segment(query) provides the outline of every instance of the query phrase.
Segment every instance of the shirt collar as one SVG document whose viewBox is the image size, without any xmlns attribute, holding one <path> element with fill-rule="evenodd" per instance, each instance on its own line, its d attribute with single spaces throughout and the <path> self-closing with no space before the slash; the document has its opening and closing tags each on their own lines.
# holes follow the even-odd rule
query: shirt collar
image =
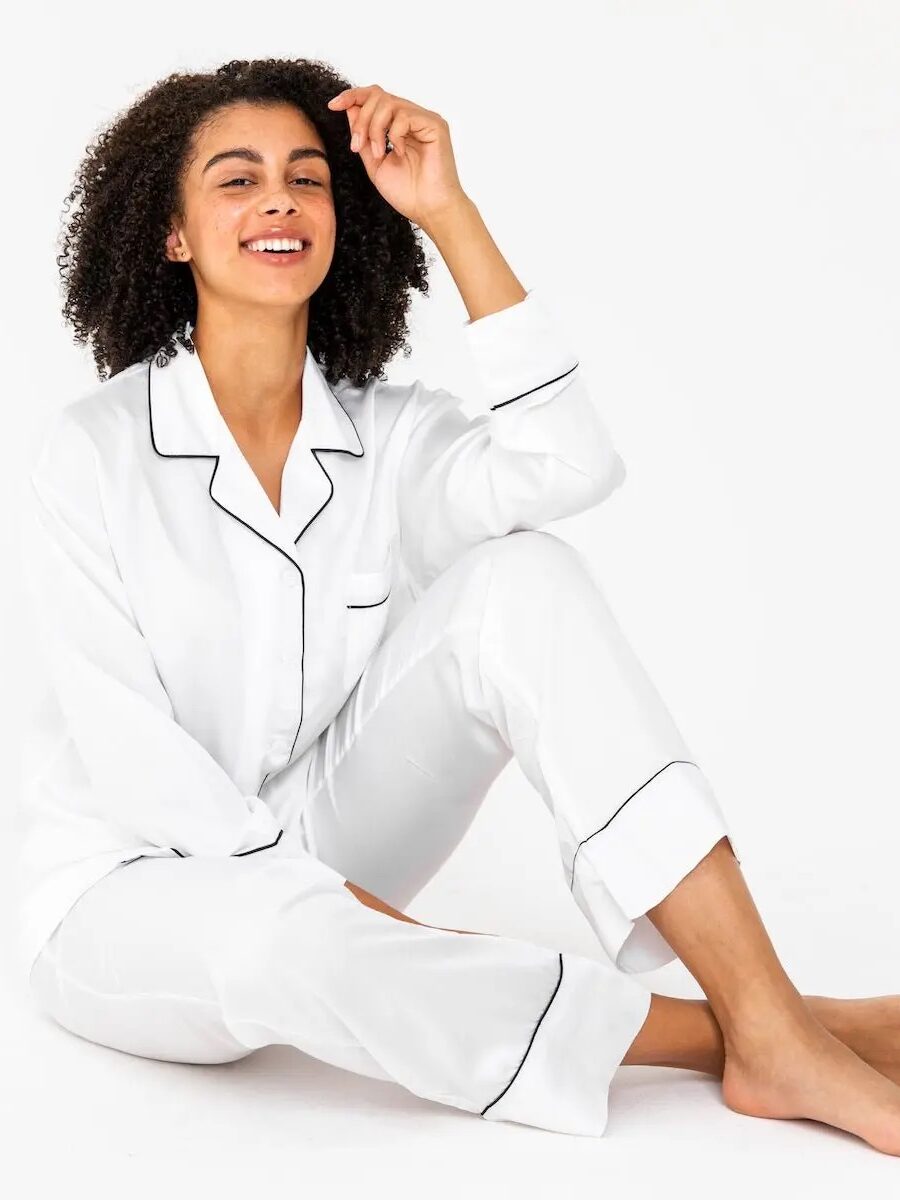
<svg viewBox="0 0 900 1200">
<path fill-rule="evenodd" d="M 191 350 L 176 342 L 176 355 L 160 368 L 152 359 L 148 364 L 148 402 L 151 438 L 155 452 L 165 459 L 208 458 L 213 469 L 209 482 L 210 499 L 280 549 L 293 553 L 302 534 L 330 501 L 334 489 L 327 459 L 319 460 L 317 452 L 332 450 L 360 459 L 365 454 L 356 426 L 336 393 L 344 390 L 339 383 L 334 390 L 307 345 L 302 376 L 302 417 L 283 469 L 280 513 L 276 511 L 220 412 L 192 337 L 193 324 L 188 321 L 187 332 Z"/>
</svg>

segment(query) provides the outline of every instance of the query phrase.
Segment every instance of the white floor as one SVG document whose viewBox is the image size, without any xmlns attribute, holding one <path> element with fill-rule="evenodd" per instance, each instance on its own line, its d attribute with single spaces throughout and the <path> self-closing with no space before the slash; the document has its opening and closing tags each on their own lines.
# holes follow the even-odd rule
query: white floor
<svg viewBox="0 0 900 1200">
<path fill-rule="evenodd" d="M 717 1081 L 693 1072 L 641 1067 L 621 1067 L 612 1087 L 608 1130 L 602 1139 L 570 1137 L 510 1123 L 487 1122 L 459 1110 L 422 1100 L 399 1087 L 336 1069 L 287 1046 L 270 1046 L 233 1065 L 182 1065 L 140 1059 L 76 1038 L 33 1009 L 15 986 L 0 990 L 0 1019 L 6 1032 L 1 1050 L 0 1143 L 4 1179 L 15 1179 L 11 1197 L 45 1196 L 56 1186 L 95 1197 L 144 1195 L 247 1194 L 269 1184 L 292 1196 L 316 1196 L 537 1197 L 574 1185 L 585 1195 L 720 1197 L 786 1195 L 845 1197 L 849 1188 L 872 1199 L 900 1195 L 900 1161 L 880 1154 L 852 1136 L 810 1121 L 766 1121 L 737 1115 L 723 1106 Z M 523 784 L 506 772 L 456 854 L 409 910 L 418 919 L 459 928 L 488 929 L 599 957 L 587 924 L 574 908 L 555 867 L 549 817 L 539 808 L 522 804 Z M 745 871 L 779 952 L 801 991 L 853 995 L 893 991 L 900 964 L 883 961 L 884 926 L 860 918 L 861 909 L 832 896 L 825 866 L 812 860 L 797 864 L 791 884 L 816 900 L 813 912 L 801 918 L 780 882 L 777 861 L 745 823 L 740 830 L 749 857 Z M 702 994 L 680 961 L 641 979 L 653 990 L 688 997 Z M 501 856 L 494 849 L 514 817 L 520 839 Z M 844 956 L 844 988 L 834 984 L 841 972 L 836 946 Z M 2 940 L 9 931 L 4 907 Z M 875 964 L 867 978 L 861 964 Z"/>
</svg>

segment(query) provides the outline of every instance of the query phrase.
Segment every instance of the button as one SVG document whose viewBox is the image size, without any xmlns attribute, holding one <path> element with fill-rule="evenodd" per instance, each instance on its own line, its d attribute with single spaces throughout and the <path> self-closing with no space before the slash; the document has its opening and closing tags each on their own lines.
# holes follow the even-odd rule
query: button
<svg viewBox="0 0 900 1200">
<path fill-rule="evenodd" d="M 282 578 L 289 588 L 299 588 L 301 584 L 299 569 L 291 566 L 285 566 L 282 571 Z"/>
</svg>

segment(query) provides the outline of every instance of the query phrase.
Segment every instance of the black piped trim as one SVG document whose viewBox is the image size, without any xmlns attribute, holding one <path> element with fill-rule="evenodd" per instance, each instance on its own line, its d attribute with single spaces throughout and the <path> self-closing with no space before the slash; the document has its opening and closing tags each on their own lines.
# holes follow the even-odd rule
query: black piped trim
<svg viewBox="0 0 900 1200">
<path fill-rule="evenodd" d="M 389 589 L 387 595 L 382 600 L 368 604 L 347 604 L 346 608 L 368 608 L 377 607 L 385 603 L 388 598 L 390 597 L 392 589 Z"/>
<path fill-rule="evenodd" d="M 288 757 L 290 763 L 302 724 L 304 708 L 305 678 L 303 663 L 305 656 L 305 578 L 299 564 L 281 548 L 263 534 L 216 500 L 212 493 L 212 484 L 219 466 L 220 454 L 165 454 L 156 445 L 153 428 L 151 374 L 154 363 L 152 359 L 147 362 L 147 394 L 149 429 L 152 448 L 159 457 L 171 459 L 215 459 L 215 464 L 207 487 L 211 500 L 222 510 L 274 548 L 299 571 L 303 584 L 302 593 L 301 626 L 303 633 L 303 651 L 301 655 L 301 714 Z M 360 452 L 330 447 L 310 447 L 318 464 L 328 479 L 331 489 L 329 495 L 322 506 L 310 519 L 294 540 L 294 545 L 329 503 L 334 493 L 333 481 L 317 455 L 322 452 L 345 453 L 355 458 L 365 457 L 364 446 L 352 418 L 330 386 L 325 381 L 336 401 L 341 407 L 353 427 L 360 445 Z M 278 842 L 284 831 L 282 830 L 274 842 L 256 849 L 261 850 L 270 848 Z M 258 796 L 271 772 L 267 772 L 257 790 Z M 239 854 L 249 854 L 257 851 L 249 850 Z M 177 849 L 172 848 L 181 857 L 185 857 Z"/>
<path fill-rule="evenodd" d="M 576 370 L 580 363 L 576 362 L 572 367 L 555 378 L 534 387 L 510 399 L 491 406 L 490 412 L 495 410 L 531 394 L 536 391 L 555 383 L 564 378 Z"/>
<path fill-rule="evenodd" d="M 244 856 L 256 853 L 273 847 L 279 843 L 284 833 L 284 829 L 282 828 L 275 839 L 271 843 L 252 849 L 239 852 L 231 856 Z"/>
<path fill-rule="evenodd" d="M 538 1030 L 558 991 L 563 977 L 563 956 L 561 951 L 558 956 L 559 962 L 559 975 L 552 994 L 538 1020 L 522 1058 L 510 1080 L 498 1096 L 481 1110 L 480 1116 L 484 1116 L 487 1111 L 502 1098 L 512 1085 L 522 1068 L 533 1043 Z"/>
<path fill-rule="evenodd" d="M 262 846 L 247 850 L 234 853 L 231 857 L 243 856 L 256 853 L 260 851 L 272 848 L 279 843 L 284 833 L 284 829 L 281 829 L 276 837 L 272 842 Z M 190 857 L 183 854 L 174 847 L 170 847 L 176 855 L 183 858 Z"/>
<path fill-rule="evenodd" d="M 579 843 L 573 856 L 570 889 L 574 886 L 575 868 L 575 861 L 578 851 L 583 845 L 598 833 L 605 829 L 628 802 L 661 773 L 670 766 L 680 762 L 687 765 L 699 766 L 690 760 L 672 760 L 656 772 L 628 797 L 611 816 L 606 823 Z"/>
<path fill-rule="evenodd" d="M 310 447 L 316 462 L 328 479 L 331 490 L 323 505 L 313 515 L 294 540 L 295 546 L 303 534 L 329 503 L 334 493 L 334 487 L 333 482 L 325 467 L 318 458 L 318 454 L 323 451 L 334 453 L 346 453 L 358 458 L 363 457 L 365 453 L 354 422 L 345 408 L 345 412 L 356 432 L 361 448 L 358 454 L 352 451 L 335 448 L 324 447 L 320 448 Z M 340 399 L 332 392 L 339 405 Z"/>
</svg>

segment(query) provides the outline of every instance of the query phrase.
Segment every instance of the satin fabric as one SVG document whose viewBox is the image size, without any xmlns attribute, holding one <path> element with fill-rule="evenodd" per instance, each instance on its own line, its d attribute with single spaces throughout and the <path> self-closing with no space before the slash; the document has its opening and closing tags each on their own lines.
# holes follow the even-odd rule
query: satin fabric
<svg viewBox="0 0 900 1200">
<path fill-rule="evenodd" d="M 22 566 L 29 595 L 41 698 L 30 719 L 16 827 L 21 965 L 25 974 L 58 922 L 92 883 L 137 855 L 179 858 L 284 854 L 285 831 L 304 793 L 298 765 L 340 710 L 381 639 L 411 601 L 464 552 L 482 541 L 583 511 L 608 496 L 624 480 L 624 467 L 567 339 L 535 290 L 520 302 L 462 326 L 480 390 L 474 418 L 448 390 L 373 380 L 360 389 L 343 379 L 331 385 L 308 346 L 302 374 L 302 417 L 284 467 L 280 511 L 276 511 L 218 409 L 190 330 L 171 361 L 158 352 L 67 403 L 54 417 L 31 473 L 30 503 L 22 527 Z"/>
<path fill-rule="evenodd" d="M 425 1100 L 558 1132 L 600 1137 L 607 1127 L 610 1082 L 649 1012 L 650 994 L 632 975 L 673 961 L 675 953 L 646 916 L 729 830 L 714 793 L 618 623 L 591 568 L 577 550 L 547 531 L 516 531 L 469 548 L 433 581 L 382 640 L 338 714 L 298 763 L 300 803 L 275 856 L 142 858 L 107 875 L 75 904 L 38 960 L 31 985 L 40 1003 L 60 1024 L 78 1035 L 134 1054 L 185 1062 L 230 1062 L 268 1044 L 287 1044 L 347 1070 L 398 1083 Z M 599 939 L 597 958 L 553 950 L 524 940 L 422 927 L 365 907 L 343 885 L 346 878 L 403 909 L 458 846 L 499 772 L 514 758 L 525 778 L 521 801 L 544 802 L 553 819 L 562 878 Z"/>
</svg>

